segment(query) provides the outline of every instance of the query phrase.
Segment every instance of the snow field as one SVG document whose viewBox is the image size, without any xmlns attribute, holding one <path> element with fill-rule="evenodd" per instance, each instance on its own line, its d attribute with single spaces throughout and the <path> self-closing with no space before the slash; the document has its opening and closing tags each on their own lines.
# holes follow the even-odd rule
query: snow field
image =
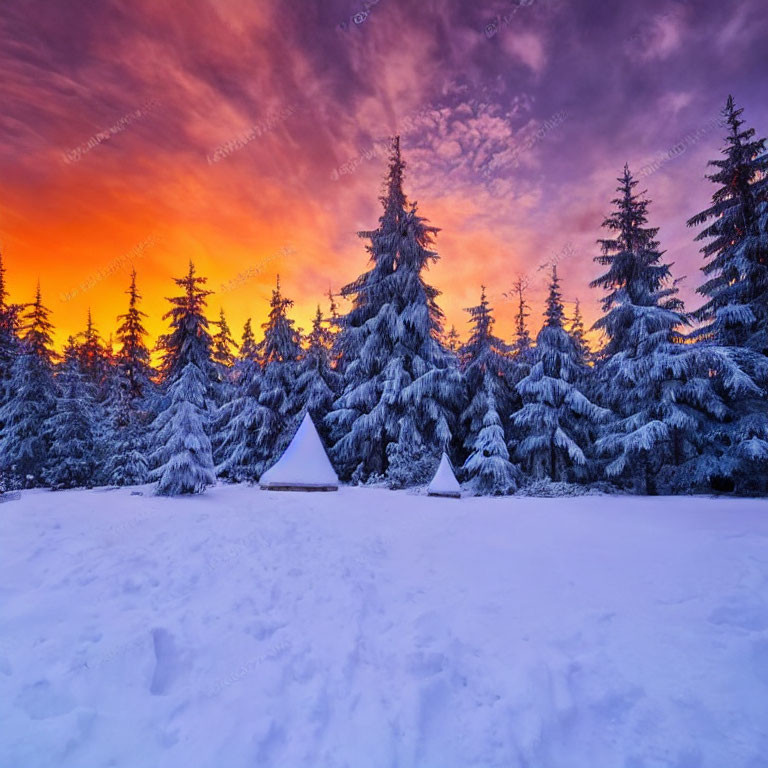
<svg viewBox="0 0 768 768">
<path fill-rule="evenodd" d="M 282 766 L 465 768 L 755 768 L 768 764 L 768 512 L 764 501 L 685 498 L 578 497 L 565 499 L 505 498 L 438 499 L 404 492 L 345 487 L 333 494 L 276 493 L 245 486 L 219 486 L 196 498 L 132 496 L 129 489 L 29 493 L 0 507 L 0 768 L 200 766 Z"/>
</svg>

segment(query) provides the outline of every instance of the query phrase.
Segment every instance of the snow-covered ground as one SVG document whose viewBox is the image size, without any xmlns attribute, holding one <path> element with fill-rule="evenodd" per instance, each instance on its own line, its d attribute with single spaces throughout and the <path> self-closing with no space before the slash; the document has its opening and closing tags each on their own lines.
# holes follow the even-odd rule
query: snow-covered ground
<svg viewBox="0 0 768 768">
<path fill-rule="evenodd" d="M 5 768 L 174 768 L 307 767 L 532 768 L 754 768 L 768 765 L 768 504 L 763 501 L 690 498 L 442 499 L 391 491 L 351 488 L 328 494 L 276 493 L 245 487 L 216 487 L 200 497 L 178 499 L 132 496 L 129 490 L 26 493 L 0 507 L 0 767 Z"/>
</svg>

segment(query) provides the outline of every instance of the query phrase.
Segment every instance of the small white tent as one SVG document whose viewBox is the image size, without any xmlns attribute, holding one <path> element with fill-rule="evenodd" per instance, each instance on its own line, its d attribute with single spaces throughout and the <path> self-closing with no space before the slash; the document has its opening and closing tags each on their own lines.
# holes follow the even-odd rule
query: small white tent
<svg viewBox="0 0 768 768">
<path fill-rule="evenodd" d="M 428 487 L 428 495 L 433 496 L 439 496 L 456 498 L 460 498 L 461 494 L 461 488 L 455 476 L 449 458 L 444 452 L 439 465 L 434 477 Z"/>
<path fill-rule="evenodd" d="M 329 460 L 311 417 L 307 413 L 291 442 L 277 463 L 264 473 L 260 479 L 260 488 L 270 490 L 321 491 L 338 491 L 339 481 L 335 471 Z"/>
</svg>

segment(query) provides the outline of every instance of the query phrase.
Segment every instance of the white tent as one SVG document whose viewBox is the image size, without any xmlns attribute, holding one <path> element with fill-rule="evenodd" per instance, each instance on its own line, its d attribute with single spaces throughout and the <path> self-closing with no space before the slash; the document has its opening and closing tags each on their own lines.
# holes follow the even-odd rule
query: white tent
<svg viewBox="0 0 768 768">
<path fill-rule="evenodd" d="M 339 481 L 335 471 L 329 460 L 311 417 L 307 413 L 291 442 L 277 463 L 264 473 L 260 479 L 260 488 L 271 490 L 324 491 L 338 491 Z"/>
<path fill-rule="evenodd" d="M 433 496 L 440 496 L 456 498 L 460 498 L 461 494 L 461 487 L 456 479 L 449 458 L 444 452 L 439 465 L 434 477 L 428 487 L 428 495 Z"/>
</svg>

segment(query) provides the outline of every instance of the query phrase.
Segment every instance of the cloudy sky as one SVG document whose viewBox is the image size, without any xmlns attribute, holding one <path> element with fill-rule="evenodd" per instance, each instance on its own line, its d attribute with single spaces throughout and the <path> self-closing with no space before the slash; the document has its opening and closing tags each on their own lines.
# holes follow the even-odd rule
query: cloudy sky
<svg viewBox="0 0 768 768">
<path fill-rule="evenodd" d="M 295 316 L 305 328 L 317 302 L 367 268 L 364 244 L 354 233 L 376 225 L 387 137 L 399 131 L 407 164 L 407 192 L 430 222 L 441 229 L 437 245 L 441 260 L 430 270 L 449 323 L 466 332 L 465 307 L 475 304 L 483 282 L 497 310 L 500 333 L 511 334 L 513 306 L 504 296 L 519 273 L 529 280 L 533 330 L 539 327 L 544 280 L 541 265 L 558 260 L 566 299 L 580 298 L 588 320 L 597 316 L 599 295 L 587 285 L 597 273 L 592 260 L 622 165 L 629 161 L 654 202 L 650 213 L 692 307 L 701 259 L 684 220 L 705 206 L 713 188 L 704 178 L 707 160 L 717 157 L 723 138 L 716 119 L 731 91 L 760 135 L 768 135 L 768 8 L 763 0 L 650 0 L 612 3 L 600 0 L 352 0 L 4 0 L 0 23 L 0 238 L 13 301 L 28 301 L 39 276 L 60 340 L 81 329 L 89 306 L 103 336 L 112 331 L 132 264 L 136 267 L 152 334 L 159 332 L 172 277 L 183 273 L 191 257 L 217 293 L 211 297 L 211 315 L 224 306 L 237 336 L 247 315 L 261 324 L 276 272 L 295 303 Z"/>
</svg>

